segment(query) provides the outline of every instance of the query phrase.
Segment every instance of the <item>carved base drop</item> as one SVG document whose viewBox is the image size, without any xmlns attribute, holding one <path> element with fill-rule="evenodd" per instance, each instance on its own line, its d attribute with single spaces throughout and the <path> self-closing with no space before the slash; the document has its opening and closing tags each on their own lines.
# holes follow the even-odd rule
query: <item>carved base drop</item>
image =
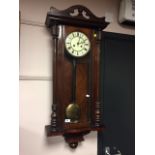
<svg viewBox="0 0 155 155">
<path fill-rule="evenodd" d="M 71 148 L 75 149 L 78 145 L 79 142 L 84 141 L 83 135 L 84 137 L 84 135 L 89 133 L 91 131 L 89 130 L 81 132 L 77 133 L 79 132 L 75 133 L 77 132 L 73 133 L 66 133 L 63 135 L 65 139 L 65 140 L 69 145 Z"/>
</svg>

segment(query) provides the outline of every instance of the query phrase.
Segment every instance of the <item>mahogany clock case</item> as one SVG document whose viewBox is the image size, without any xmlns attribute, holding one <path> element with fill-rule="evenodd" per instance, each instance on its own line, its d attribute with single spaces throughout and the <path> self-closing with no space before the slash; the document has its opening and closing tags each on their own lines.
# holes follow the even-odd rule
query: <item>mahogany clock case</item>
<svg viewBox="0 0 155 155">
<path fill-rule="evenodd" d="M 63 135 L 69 144 L 76 144 L 71 147 L 76 147 L 78 142 L 84 140 L 83 135 L 88 133 L 92 130 L 99 131 L 103 129 L 103 124 L 101 120 L 100 88 L 100 83 L 99 79 L 100 75 L 100 54 L 101 32 L 109 23 L 105 21 L 105 17 L 99 18 L 95 16 L 85 7 L 80 5 L 76 5 L 62 11 L 52 8 L 47 14 L 46 21 L 46 25 L 50 30 L 52 34 L 53 42 L 53 101 L 51 119 L 51 124 L 46 126 L 46 132 L 47 136 Z M 67 51 L 65 47 L 65 41 L 67 36 L 73 32 L 80 32 L 84 34 L 89 38 L 90 42 L 90 47 L 89 52 L 85 55 L 81 57 L 76 58 L 70 55 Z M 79 120 L 75 123 L 71 122 L 66 116 L 66 109 L 71 102 L 72 102 L 74 91 L 75 89 L 75 98 L 80 110 L 80 115 Z M 73 67 L 73 61 L 76 61 L 76 71 Z M 73 78 L 75 73 L 76 77 L 77 78 Z M 77 14 L 74 15 L 76 9 Z M 75 82 L 73 87 L 73 81 Z"/>
<path fill-rule="evenodd" d="M 58 41 L 58 48 L 59 46 L 57 61 L 55 65 L 57 66 L 56 72 L 57 72 L 56 76 L 58 88 L 56 90 L 57 97 L 57 101 L 59 104 L 57 106 L 57 114 L 59 118 L 58 122 L 60 123 L 60 127 L 59 130 L 87 128 L 89 128 L 92 126 L 91 122 L 93 121 L 94 111 L 93 111 L 95 108 L 93 104 L 90 103 L 95 102 L 95 96 L 96 90 L 94 90 L 96 85 L 97 79 L 95 79 L 96 73 L 96 69 L 92 66 L 96 67 L 92 64 L 94 64 L 98 62 L 94 60 L 98 58 L 98 52 L 96 52 L 96 46 L 94 45 L 96 42 L 96 38 L 92 36 L 95 32 L 91 29 L 85 28 L 79 28 L 71 26 L 59 26 L 60 36 L 60 41 Z M 79 123 L 65 123 L 65 110 L 67 106 L 71 101 L 72 95 L 71 97 L 72 91 L 72 62 L 74 58 L 67 54 L 64 43 L 66 36 L 70 33 L 75 31 L 77 31 L 82 32 L 88 36 L 90 40 L 91 44 L 91 49 L 89 53 L 85 56 L 81 58 L 76 58 L 77 67 L 76 68 L 76 101 L 80 107 L 80 118 Z M 87 94 L 90 95 L 90 99 L 86 97 Z"/>
</svg>

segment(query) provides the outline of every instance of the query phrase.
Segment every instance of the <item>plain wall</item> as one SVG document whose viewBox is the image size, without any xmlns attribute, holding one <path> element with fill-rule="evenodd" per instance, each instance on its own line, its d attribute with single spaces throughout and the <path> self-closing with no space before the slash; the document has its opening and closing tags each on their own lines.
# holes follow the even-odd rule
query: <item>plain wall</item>
<svg viewBox="0 0 155 155">
<path fill-rule="evenodd" d="M 52 0 L 20 0 L 20 10 L 21 14 L 20 27 L 20 155 L 63 155 L 61 154 L 69 155 L 73 154 L 76 155 L 97 155 L 97 141 L 96 132 L 91 132 L 89 135 L 85 136 L 85 142 L 80 143 L 79 147 L 75 150 L 71 150 L 68 146 L 64 141 L 63 137 L 58 137 L 46 138 L 44 131 L 44 126 L 50 123 L 50 119 L 52 99 L 52 58 L 51 54 L 52 50 L 52 37 L 44 26 L 47 10 L 48 12 L 51 5 L 58 9 L 65 9 L 70 6 L 78 4 L 83 5 L 90 9 L 95 15 L 100 17 L 111 14 L 107 18 L 111 18 L 111 24 L 104 30 L 107 31 L 128 34 L 134 34 L 134 28 L 119 25 L 117 21 L 118 19 L 119 3 L 121 2 L 118 0 Z"/>
</svg>

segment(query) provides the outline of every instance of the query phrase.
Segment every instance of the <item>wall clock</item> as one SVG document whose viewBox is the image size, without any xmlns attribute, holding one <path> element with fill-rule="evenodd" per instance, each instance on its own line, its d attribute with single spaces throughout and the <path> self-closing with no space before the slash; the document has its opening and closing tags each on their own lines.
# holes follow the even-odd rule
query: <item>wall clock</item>
<svg viewBox="0 0 155 155">
<path fill-rule="evenodd" d="M 72 32 L 66 37 L 65 42 L 65 44 L 67 52 L 73 56 L 74 57 L 82 57 L 84 56 L 89 52 L 90 48 L 90 41 L 89 39 L 84 33 L 80 32 Z"/>
<path fill-rule="evenodd" d="M 50 11 L 47 14 L 46 21 L 45 23 L 47 27 L 51 32 L 53 40 L 53 99 L 51 119 L 51 124 L 44 127 L 46 131 L 47 136 L 54 136 L 63 135 L 66 141 L 72 149 L 78 147 L 78 143 L 84 140 L 84 135 L 89 133 L 91 131 L 100 131 L 104 129 L 103 123 L 101 119 L 102 107 L 100 103 L 100 78 L 100 50 L 101 32 L 109 23 L 105 21 L 105 17 L 101 18 L 96 17 L 92 12 L 85 7 L 80 5 L 75 5 L 65 10 L 61 11 L 51 7 Z"/>
</svg>

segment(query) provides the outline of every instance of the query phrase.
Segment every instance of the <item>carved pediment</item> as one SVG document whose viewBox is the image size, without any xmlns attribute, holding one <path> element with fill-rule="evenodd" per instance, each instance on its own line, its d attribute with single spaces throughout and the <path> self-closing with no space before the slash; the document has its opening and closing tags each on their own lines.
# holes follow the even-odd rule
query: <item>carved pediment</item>
<svg viewBox="0 0 155 155">
<path fill-rule="evenodd" d="M 71 7 L 70 7 L 67 9 L 63 10 L 59 10 L 53 7 L 51 7 L 49 12 L 47 14 L 46 23 L 47 27 L 49 27 L 54 24 L 57 23 L 59 24 L 72 25 L 84 27 L 90 27 L 95 28 L 104 29 L 109 23 L 105 21 L 105 17 L 96 17 L 90 10 L 85 7 L 81 5 L 76 5 Z"/>
</svg>

